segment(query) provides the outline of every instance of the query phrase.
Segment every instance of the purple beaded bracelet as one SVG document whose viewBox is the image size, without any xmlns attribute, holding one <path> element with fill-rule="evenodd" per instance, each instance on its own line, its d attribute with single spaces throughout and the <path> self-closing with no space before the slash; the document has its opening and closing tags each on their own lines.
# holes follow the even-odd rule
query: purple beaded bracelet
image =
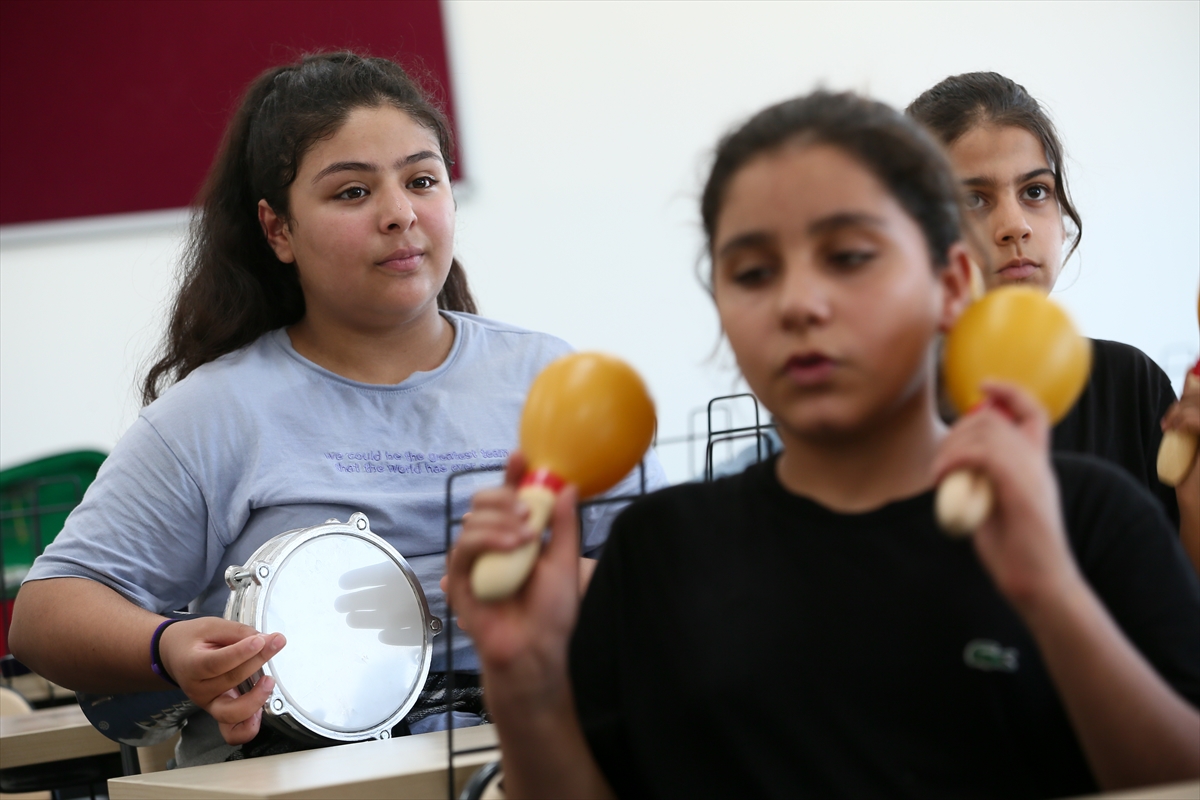
<svg viewBox="0 0 1200 800">
<path fill-rule="evenodd" d="M 170 675 L 161 661 L 160 644 L 161 637 L 166 628 L 173 624 L 183 620 L 173 619 L 166 619 L 157 627 L 152 636 L 150 646 L 150 665 L 155 674 L 176 687 L 180 686 Z"/>
</svg>

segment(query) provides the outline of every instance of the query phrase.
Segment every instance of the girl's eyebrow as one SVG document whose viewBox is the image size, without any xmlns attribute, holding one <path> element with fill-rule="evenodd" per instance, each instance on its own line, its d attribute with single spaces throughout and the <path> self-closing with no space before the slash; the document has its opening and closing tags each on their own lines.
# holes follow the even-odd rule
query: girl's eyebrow
<svg viewBox="0 0 1200 800">
<path fill-rule="evenodd" d="M 764 232 L 752 231 L 735 237 L 721 246 L 717 254 L 717 258 L 722 258 L 735 251 L 745 249 L 760 249 L 766 247 L 772 242 L 774 237 Z"/>
<path fill-rule="evenodd" d="M 362 172 L 380 172 L 377 164 L 366 162 L 342 161 L 332 163 L 323 169 L 312 179 L 312 183 L 316 184 L 329 175 L 334 173 L 351 171 Z M 442 162 L 442 156 L 437 151 L 423 150 L 399 160 L 392 166 L 396 169 L 400 169 L 413 163 L 432 158 Z"/>
<path fill-rule="evenodd" d="M 826 234 L 830 231 L 848 228 L 887 228 L 887 222 L 871 213 L 860 211 L 841 211 L 809 223 L 808 231 L 810 235 Z M 761 230 L 751 230 L 724 243 L 716 254 L 716 258 L 723 258 L 732 252 L 742 249 L 758 249 L 769 246 L 776 240 L 774 236 Z"/>
<path fill-rule="evenodd" d="M 883 218 L 864 212 L 840 212 L 816 220 L 808 225 L 807 232 L 811 235 L 817 235 L 849 227 L 861 227 L 886 228 L 887 224 Z M 761 249 L 771 245 L 776 237 L 761 231 L 751 231 L 735 237 L 722 245 L 716 254 L 717 258 L 722 258 L 735 251 L 743 249 Z"/>
<path fill-rule="evenodd" d="M 817 220 L 809 224 L 807 231 L 811 234 L 825 233 L 847 227 L 860 227 L 864 226 L 878 228 L 887 228 L 886 222 L 883 218 L 864 212 L 839 212 Z"/>
<path fill-rule="evenodd" d="M 994 177 L 988 176 L 982 176 L 963 179 L 962 184 L 966 186 L 986 188 L 994 186 L 1000 183 Z M 1016 183 L 1023 183 L 1034 178 L 1044 175 L 1054 176 L 1053 170 L 1047 167 L 1040 167 L 1017 177 Z"/>
</svg>

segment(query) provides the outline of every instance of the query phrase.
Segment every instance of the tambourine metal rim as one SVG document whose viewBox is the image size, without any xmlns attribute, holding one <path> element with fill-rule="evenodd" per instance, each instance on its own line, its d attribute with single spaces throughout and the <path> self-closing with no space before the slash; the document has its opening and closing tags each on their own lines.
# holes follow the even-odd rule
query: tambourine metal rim
<svg viewBox="0 0 1200 800">
<path fill-rule="evenodd" d="M 373 544 L 385 553 L 405 575 L 424 620 L 422 655 L 419 684 L 423 685 L 432 659 L 433 636 L 441 630 L 441 621 L 430 613 L 427 600 L 414 572 L 400 553 L 385 540 L 372 532 L 365 514 L 357 511 L 345 523 L 332 519 L 321 525 L 290 531 L 277 535 L 257 549 L 243 566 L 233 565 L 226 570 L 226 581 L 231 590 L 225 617 L 264 631 L 266 603 L 258 602 L 259 596 L 267 591 L 277 571 L 292 553 L 313 540 L 330 535 L 354 536 Z M 402 720 L 419 698 L 419 685 L 399 708 L 383 720 L 369 727 L 352 731 L 339 730 L 322 725 L 295 708 L 283 691 L 273 670 L 272 662 L 268 660 L 257 673 L 238 687 L 244 693 L 265 675 L 270 675 L 278 681 L 264 706 L 264 721 L 277 723 L 304 736 L 348 742 L 390 738 L 392 728 Z M 253 619 L 247 612 L 254 608 Z"/>
</svg>

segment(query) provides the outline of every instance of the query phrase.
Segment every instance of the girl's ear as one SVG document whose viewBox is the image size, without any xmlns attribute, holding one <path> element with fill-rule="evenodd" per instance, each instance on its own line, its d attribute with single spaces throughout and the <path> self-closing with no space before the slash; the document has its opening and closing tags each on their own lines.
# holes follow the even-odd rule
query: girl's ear
<svg viewBox="0 0 1200 800">
<path fill-rule="evenodd" d="M 279 217 L 264 199 L 260 199 L 258 205 L 258 218 L 265 237 L 278 259 L 284 263 L 293 263 L 295 258 L 290 241 L 289 232 L 286 221 Z"/>
<path fill-rule="evenodd" d="M 987 291 L 982 269 L 976 261 L 968 256 L 968 264 L 970 272 L 970 293 L 972 301 L 981 299 Z"/>
<path fill-rule="evenodd" d="M 937 274 L 943 289 L 941 311 L 938 328 L 941 333 L 948 332 L 960 315 L 971 302 L 981 296 L 982 279 L 978 272 L 978 267 L 973 264 L 961 242 L 957 242 L 951 246 L 948 252 L 948 265 Z"/>
</svg>

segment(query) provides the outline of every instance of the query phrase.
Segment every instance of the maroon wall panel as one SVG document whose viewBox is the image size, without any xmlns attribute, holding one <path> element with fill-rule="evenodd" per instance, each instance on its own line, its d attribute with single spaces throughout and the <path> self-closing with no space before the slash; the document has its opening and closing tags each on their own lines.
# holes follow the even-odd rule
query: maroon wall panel
<svg viewBox="0 0 1200 800">
<path fill-rule="evenodd" d="M 347 49 L 394 58 L 421 77 L 453 116 L 444 32 L 438 0 L 295 0 L 288 2 L 273 0 L 3 0 L 0 4 L 0 224 L 189 206 L 215 153 L 223 128 L 248 82 L 263 69 L 316 49 Z"/>
</svg>

